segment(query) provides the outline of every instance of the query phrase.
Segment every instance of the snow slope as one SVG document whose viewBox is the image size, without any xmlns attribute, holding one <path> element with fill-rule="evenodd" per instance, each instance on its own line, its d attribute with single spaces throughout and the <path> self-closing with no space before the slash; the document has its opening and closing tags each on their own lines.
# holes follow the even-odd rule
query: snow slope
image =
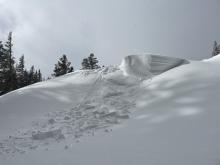
<svg viewBox="0 0 220 165">
<path fill-rule="evenodd" d="M 124 59 L 121 67 L 108 67 L 93 71 L 80 71 L 48 81 L 30 86 L 5 95 L 0 98 L 0 145 L 0 163 L 6 165 L 42 164 L 48 165 L 71 164 L 84 165 L 88 164 L 123 165 L 131 165 L 135 164 L 142 165 L 208 165 L 216 165 L 220 163 L 220 146 L 219 142 L 220 136 L 219 126 L 220 122 L 219 100 L 220 94 L 220 76 L 217 72 L 220 68 L 220 55 L 208 60 L 187 63 L 183 62 L 179 63 L 184 65 L 174 68 L 174 61 L 171 57 L 166 64 L 159 60 L 159 64 L 163 63 L 163 66 L 172 63 L 173 67 L 162 70 L 161 64 L 158 69 L 156 65 L 149 65 L 149 60 L 153 56 L 129 56 Z M 147 76 L 153 66 L 155 70 L 161 70 L 159 75 L 150 72 L 151 76 Z M 146 68 L 146 72 L 139 73 L 139 67 Z M 164 59 L 155 55 L 155 59 Z M 132 66 L 130 61 L 135 61 Z"/>
</svg>

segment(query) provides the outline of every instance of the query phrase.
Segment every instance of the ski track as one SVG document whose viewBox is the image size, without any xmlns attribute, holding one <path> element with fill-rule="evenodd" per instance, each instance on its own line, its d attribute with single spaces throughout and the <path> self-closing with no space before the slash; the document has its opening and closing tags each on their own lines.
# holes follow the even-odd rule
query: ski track
<svg viewBox="0 0 220 165">
<path fill-rule="evenodd" d="M 65 110 L 47 113 L 42 118 L 31 123 L 31 129 L 25 130 L 18 130 L 15 134 L 10 136 L 6 139 L 0 140 L 0 154 L 7 154 L 12 155 L 16 153 L 24 154 L 30 150 L 36 149 L 40 147 L 48 148 L 51 143 L 58 143 L 63 140 L 67 139 L 71 139 L 75 142 L 78 142 L 78 139 L 83 136 L 94 136 L 94 132 L 101 129 L 106 132 L 112 131 L 110 127 L 116 124 L 120 124 L 124 120 L 128 119 L 131 111 L 135 106 L 135 101 L 128 97 L 132 92 L 137 87 L 138 83 L 132 85 L 130 84 L 126 86 L 123 84 L 118 83 L 113 80 L 105 78 L 105 75 L 112 72 L 119 71 L 119 69 L 112 67 L 108 67 L 97 72 L 97 78 L 90 88 L 86 94 L 82 99 L 78 105 L 69 110 Z M 86 76 L 92 72 L 90 71 L 82 73 Z"/>
</svg>

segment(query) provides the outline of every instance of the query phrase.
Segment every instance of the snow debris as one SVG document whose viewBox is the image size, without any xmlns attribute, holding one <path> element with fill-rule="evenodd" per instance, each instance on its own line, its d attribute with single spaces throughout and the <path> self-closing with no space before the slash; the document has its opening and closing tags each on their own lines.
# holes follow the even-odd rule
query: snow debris
<svg viewBox="0 0 220 165">
<path fill-rule="evenodd" d="M 39 131 L 35 133 L 32 134 L 32 139 L 35 140 L 44 140 L 48 138 L 53 138 L 57 140 L 63 139 L 66 137 L 62 134 L 62 130 L 61 129 L 58 129 L 54 130 L 50 130 L 45 132 L 41 132 Z"/>
<path fill-rule="evenodd" d="M 25 140 L 15 138 L 7 139 L 2 144 L 2 148 L 0 145 L 0 153 L 13 153 L 19 151 L 19 153 L 23 153 L 31 149 L 36 149 L 40 147 L 43 147 L 47 144 L 54 143 L 54 141 L 59 141 L 67 139 L 76 139 L 76 142 L 79 142 L 79 138 L 86 135 L 90 135 L 94 136 L 94 132 L 100 129 L 107 130 L 106 128 L 113 126 L 111 125 L 120 124 L 124 120 L 129 119 L 129 114 L 131 110 L 135 107 L 134 99 L 128 97 L 132 92 L 132 90 L 139 84 L 135 81 L 129 81 L 125 79 L 119 83 L 117 82 L 119 77 L 121 77 L 118 72 L 121 72 L 119 68 L 110 66 L 99 70 L 79 72 L 80 75 L 86 78 L 91 75 L 96 75 L 91 86 L 87 90 L 81 100 L 78 104 L 68 110 L 60 110 L 48 113 L 44 115 L 41 119 L 32 121 L 32 127 L 26 130 L 18 132 L 16 136 L 23 138 L 25 134 Z M 15 142 L 18 147 L 19 145 L 19 150 L 14 148 L 15 147 L 10 144 Z M 119 84 L 123 82 L 123 86 Z M 27 144 L 24 144 L 26 140 Z"/>
</svg>

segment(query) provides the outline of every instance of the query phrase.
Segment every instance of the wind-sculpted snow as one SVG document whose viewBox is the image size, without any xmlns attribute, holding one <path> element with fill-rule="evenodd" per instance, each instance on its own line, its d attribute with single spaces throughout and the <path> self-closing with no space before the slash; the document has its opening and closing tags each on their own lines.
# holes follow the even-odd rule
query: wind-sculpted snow
<svg viewBox="0 0 220 165">
<path fill-rule="evenodd" d="M 122 120 L 129 119 L 129 115 L 132 110 L 135 109 L 135 99 L 134 95 L 138 88 L 140 83 L 139 76 L 143 77 L 146 74 L 145 80 L 149 78 L 149 70 L 153 74 L 157 74 L 161 73 L 169 68 L 182 64 L 183 60 L 172 58 L 156 56 L 130 56 L 123 59 L 129 61 L 124 65 L 126 70 L 122 70 L 117 67 L 106 67 L 98 70 L 90 71 L 80 71 L 46 82 L 40 83 L 18 90 L 7 95 L 0 100 L 4 103 L 4 99 L 8 97 L 12 99 L 19 99 L 11 104 L 7 104 L 7 102 L 3 105 L 3 108 L 9 111 L 13 111 L 14 116 L 21 111 L 25 111 L 23 118 L 28 117 L 28 121 L 32 123 L 31 128 L 22 130 L 18 128 L 16 133 L 9 134 L 9 138 L 5 138 L 0 144 L 0 153 L 24 153 L 31 149 L 35 149 L 39 147 L 43 147 L 46 140 L 48 145 L 49 143 L 66 139 L 71 138 L 76 140 L 84 135 L 93 135 L 95 131 L 100 129 L 107 130 L 111 125 L 119 124 Z M 135 77 L 124 75 L 123 72 L 129 70 L 138 77 Z M 21 104 L 19 100 L 20 98 L 22 102 L 25 97 L 27 104 Z M 38 113 L 37 117 L 33 118 L 33 113 Z M 149 64 L 150 68 L 141 71 L 144 67 L 148 67 Z M 5 116 L 4 121 L 9 116 Z M 7 98 L 6 101 L 11 101 Z M 42 113 L 47 115 L 42 116 Z M 15 146 L 11 144 L 16 144 Z"/>
<path fill-rule="evenodd" d="M 138 77 L 144 77 L 142 78 L 151 77 L 160 74 L 168 70 L 181 65 L 184 64 L 188 63 L 188 61 L 186 60 L 177 58 L 169 57 L 154 55 L 131 55 L 124 58 L 120 66 L 120 67 L 124 72 L 125 75 L 130 75 Z"/>
<path fill-rule="evenodd" d="M 220 90 L 219 86 L 220 82 L 220 62 L 218 57 L 202 61 L 194 61 L 178 60 L 166 57 L 150 56 L 131 56 L 119 67 L 115 66 L 102 68 L 98 70 L 88 70 L 80 71 L 15 91 L 0 98 L 0 164 L 9 165 L 24 165 L 29 164 L 36 165 L 40 164 L 47 165 L 73 164 L 118 165 L 131 165 L 149 165 L 215 165 L 219 164 L 220 146 L 219 142 L 220 136 L 220 115 L 219 106 Z"/>
</svg>

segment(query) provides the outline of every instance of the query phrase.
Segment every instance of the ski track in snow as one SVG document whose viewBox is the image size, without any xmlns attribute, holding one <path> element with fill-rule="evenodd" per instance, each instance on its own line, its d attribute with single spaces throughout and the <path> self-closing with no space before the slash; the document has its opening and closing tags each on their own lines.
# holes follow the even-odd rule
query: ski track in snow
<svg viewBox="0 0 220 165">
<path fill-rule="evenodd" d="M 112 67 L 108 67 L 98 71 L 97 78 L 90 88 L 86 95 L 78 105 L 69 110 L 65 110 L 53 112 L 44 115 L 40 120 L 32 121 L 31 125 L 31 129 L 25 130 L 18 130 L 15 134 L 10 136 L 6 139 L 0 140 L 0 154 L 12 154 L 19 153 L 23 154 L 31 150 L 36 149 L 40 147 L 47 149 L 51 143 L 58 143 L 62 140 L 68 139 L 72 139 L 74 142 L 78 142 L 80 137 L 85 136 L 94 136 L 94 132 L 101 129 L 106 132 L 112 131 L 110 127 L 116 124 L 120 124 L 124 120 L 128 119 L 130 111 L 135 107 L 134 99 L 133 101 L 128 97 L 137 86 L 138 83 L 130 84 L 127 86 L 118 82 L 113 79 L 106 79 L 105 76 L 106 74 L 119 71 L 119 69 Z M 90 71 L 82 73 L 86 76 L 92 72 Z M 123 96 L 128 95 L 125 97 Z"/>
</svg>

